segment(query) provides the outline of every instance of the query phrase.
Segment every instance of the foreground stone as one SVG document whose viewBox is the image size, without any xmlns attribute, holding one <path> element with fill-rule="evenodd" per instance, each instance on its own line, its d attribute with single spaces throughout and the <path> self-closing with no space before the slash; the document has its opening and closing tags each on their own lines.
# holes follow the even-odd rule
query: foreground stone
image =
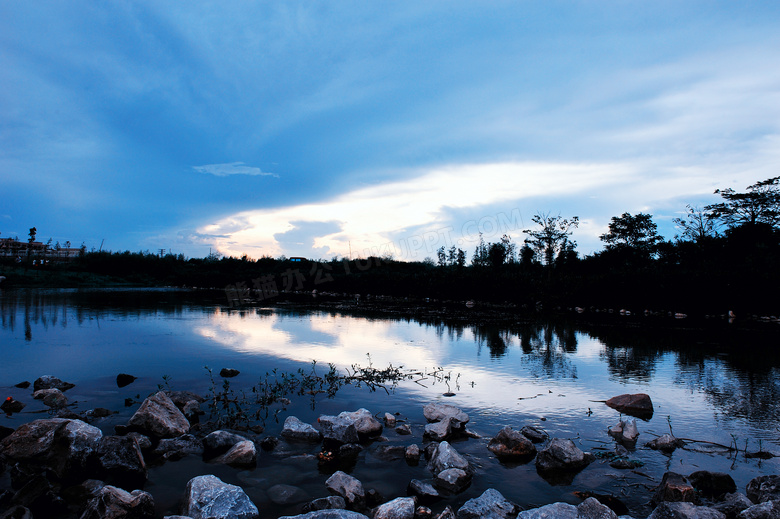
<svg viewBox="0 0 780 519">
<path fill-rule="evenodd" d="M 319 431 L 315 429 L 312 425 L 306 423 L 294 416 L 288 416 L 285 420 L 281 434 L 282 437 L 289 441 L 299 441 L 316 443 L 320 441 L 322 437 Z"/>
<path fill-rule="evenodd" d="M 506 519 L 515 518 L 521 509 L 518 505 L 507 500 L 501 493 L 494 489 L 488 489 L 479 497 L 468 500 L 457 512 L 458 519 L 478 519 L 482 518 L 497 519 Z"/>
<path fill-rule="evenodd" d="M 319 498 L 312 501 L 303 506 L 303 511 L 305 513 L 314 511 L 336 509 L 346 509 L 346 501 L 340 496 L 333 495 L 323 498 Z"/>
<path fill-rule="evenodd" d="M 507 426 L 502 429 L 488 444 L 487 448 L 500 459 L 515 460 L 528 460 L 532 458 L 536 455 L 536 449 L 532 442 L 525 436 L 519 432 L 513 430 Z"/>
<path fill-rule="evenodd" d="M 622 420 L 608 431 L 610 435 L 619 441 L 628 444 L 633 444 L 638 440 L 639 433 L 635 418 L 628 420 Z"/>
<path fill-rule="evenodd" d="M 471 470 L 468 461 L 455 450 L 447 441 L 443 441 L 436 446 L 432 453 L 427 467 L 434 475 L 438 475 L 445 470 L 455 468 L 462 470 L 470 474 Z"/>
<path fill-rule="evenodd" d="M 54 388 L 49 389 L 43 389 L 33 392 L 33 399 L 42 400 L 45 406 L 57 409 L 67 406 L 68 400 L 61 390 Z"/>
<path fill-rule="evenodd" d="M 321 415 L 318 421 L 323 440 L 328 446 L 338 446 L 343 444 L 359 442 L 359 436 L 354 421 L 342 416 Z"/>
<path fill-rule="evenodd" d="M 548 433 L 542 429 L 538 427 L 532 426 L 525 426 L 521 428 L 520 432 L 533 443 L 541 443 L 547 440 L 549 437 Z"/>
<path fill-rule="evenodd" d="M 735 493 L 725 495 L 723 501 L 712 506 L 715 509 L 725 514 L 727 518 L 731 519 L 736 518 L 739 513 L 748 508 L 752 507 L 754 503 L 748 499 L 745 494 L 735 492 Z"/>
<path fill-rule="evenodd" d="M 254 442 L 246 440 L 236 444 L 225 453 L 211 460 L 214 463 L 220 463 L 235 466 L 251 466 L 256 464 L 257 458 L 257 451 Z"/>
<path fill-rule="evenodd" d="M 517 517 L 519 519 L 548 519 L 552 518 L 559 519 L 617 519 L 618 517 L 616 513 L 608 507 L 599 502 L 596 498 L 590 497 L 577 506 L 565 503 L 555 503 L 527 511 L 520 512 Z"/>
<path fill-rule="evenodd" d="M 731 476 L 727 474 L 707 471 L 696 471 L 688 476 L 688 480 L 695 489 L 705 497 L 716 498 L 720 498 L 727 494 L 735 493 L 737 490 L 736 484 Z"/>
<path fill-rule="evenodd" d="M 8 414 L 17 413 L 21 412 L 27 404 L 16 400 L 12 397 L 7 397 L 0 406 L 0 410 Z"/>
<path fill-rule="evenodd" d="M 746 487 L 746 495 L 752 502 L 757 504 L 772 500 L 776 500 L 780 499 L 780 476 L 776 475 L 768 475 L 766 476 L 760 476 L 755 478 L 748 483 Z"/>
<path fill-rule="evenodd" d="M 65 382 L 56 377 L 49 375 L 45 375 L 35 380 L 33 384 L 33 388 L 36 392 L 40 390 L 49 389 L 57 389 L 61 391 L 65 391 L 74 387 L 75 387 L 75 384 Z"/>
<path fill-rule="evenodd" d="M 697 498 L 696 492 L 692 485 L 689 483 L 688 479 L 681 475 L 673 472 L 668 472 L 663 475 L 662 480 L 657 488 L 652 500 L 653 503 L 668 502 L 695 502 Z"/>
<path fill-rule="evenodd" d="M 465 490 L 470 485 L 472 477 L 470 473 L 458 468 L 450 468 L 442 471 L 435 475 L 434 482 L 436 486 L 448 492 L 457 494 Z"/>
<path fill-rule="evenodd" d="M 106 485 L 100 489 L 96 497 L 89 501 L 86 509 L 80 519 L 144 519 L 154 517 L 154 502 L 152 497 L 149 493 L 139 490 L 128 492 L 124 490 L 110 485 Z"/>
<path fill-rule="evenodd" d="M 241 442 L 248 441 L 246 437 L 224 430 L 218 430 L 209 434 L 203 438 L 203 455 L 205 459 L 211 459 L 227 452 L 237 444 Z"/>
<path fill-rule="evenodd" d="M 152 456 L 161 457 L 167 460 L 173 461 L 181 459 L 191 454 L 203 454 L 203 441 L 190 434 L 186 434 L 175 438 L 164 439 L 160 440 L 156 448 L 152 452 Z M 133 435 L 138 433 L 129 433 Z"/>
<path fill-rule="evenodd" d="M 315 511 L 295 516 L 283 516 L 278 519 L 368 519 L 368 516 L 353 511 L 333 509 L 328 509 L 324 510 Z"/>
<path fill-rule="evenodd" d="M 147 478 L 147 468 L 140 448 L 136 440 L 132 437 L 108 436 L 102 439 L 97 449 L 98 474 L 102 480 L 111 485 L 115 485 L 130 490 L 141 488 Z"/>
<path fill-rule="evenodd" d="M 775 519 L 780 518 L 780 500 L 771 500 L 749 507 L 738 514 L 737 519 Z"/>
<path fill-rule="evenodd" d="M 173 438 L 188 433 L 191 424 L 164 391 L 160 391 L 154 395 L 146 398 L 140 407 L 131 418 L 127 425 L 129 430 L 136 431 L 151 437 L 160 438 Z"/>
<path fill-rule="evenodd" d="M 416 506 L 416 500 L 412 497 L 399 497 L 381 505 L 374 509 L 373 514 L 373 519 L 414 519 Z"/>
<path fill-rule="evenodd" d="M 430 422 L 436 422 L 445 421 L 448 419 L 452 419 L 452 426 L 459 429 L 469 422 L 469 415 L 452 405 L 437 403 L 431 403 L 424 407 L 423 412 L 426 419 Z"/>
<path fill-rule="evenodd" d="M 361 408 L 353 412 L 342 412 L 338 416 L 353 421 L 360 440 L 364 441 L 368 439 L 378 437 L 383 432 L 383 426 L 366 408 Z"/>
<path fill-rule="evenodd" d="M 726 519 L 724 514 L 712 508 L 701 506 L 697 506 L 689 502 L 661 502 L 646 519 Z"/>
<path fill-rule="evenodd" d="M 365 508 L 366 504 L 366 495 L 362 483 L 357 479 L 341 471 L 337 471 L 331 477 L 326 480 L 326 488 L 333 493 L 342 497 L 345 501 L 348 508 L 355 510 L 361 510 Z"/>
<path fill-rule="evenodd" d="M 270 500 L 276 504 L 283 505 L 289 505 L 306 501 L 311 497 L 302 489 L 295 486 L 283 484 L 277 484 L 267 489 L 266 492 Z"/>
<path fill-rule="evenodd" d="M 433 485 L 429 481 L 425 481 L 414 479 L 412 479 L 407 488 L 407 493 L 418 497 L 421 502 L 426 503 L 431 503 L 441 498 L 440 494 Z"/>
<path fill-rule="evenodd" d="M 664 452 L 673 452 L 677 448 L 684 446 L 684 441 L 678 439 L 673 436 L 668 434 L 665 434 L 651 441 L 646 443 L 646 447 L 647 446 L 655 450 L 660 450 Z"/>
<path fill-rule="evenodd" d="M 539 452 L 536 461 L 537 470 L 545 472 L 554 471 L 576 471 L 583 468 L 593 461 L 593 456 L 577 448 L 573 441 L 566 439 L 554 438 L 547 446 Z"/>
<path fill-rule="evenodd" d="M 646 394 L 641 393 L 637 394 L 625 394 L 614 397 L 606 401 L 606 405 L 624 414 L 643 419 L 648 419 L 652 417 L 654 410 L 651 398 Z"/>
<path fill-rule="evenodd" d="M 183 514 L 195 519 L 259 519 L 259 513 L 257 508 L 242 489 L 237 486 L 228 484 L 213 475 L 205 475 L 193 478 L 187 483 L 182 510 Z"/>
</svg>

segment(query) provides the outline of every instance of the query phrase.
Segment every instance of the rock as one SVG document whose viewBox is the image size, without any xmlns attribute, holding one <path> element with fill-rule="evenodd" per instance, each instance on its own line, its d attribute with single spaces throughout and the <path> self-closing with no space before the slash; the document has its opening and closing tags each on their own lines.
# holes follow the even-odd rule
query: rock
<svg viewBox="0 0 780 519">
<path fill-rule="evenodd" d="M 725 519 L 724 514 L 712 508 L 701 506 L 697 506 L 689 502 L 661 502 L 646 519 Z"/>
<path fill-rule="evenodd" d="M 532 442 L 521 433 L 513 430 L 507 426 L 502 429 L 488 444 L 487 448 L 500 459 L 515 460 L 528 460 L 532 458 L 536 455 L 536 449 Z"/>
<path fill-rule="evenodd" d="M 401 445 L 381 445 L 373 451 L 373 455 L 377 458 L 386 461 L 393 461 L 403 459 L 405 458 L 406 448 Z"/>
<path fill-rule="evenodd" d="M 336 446 L 346 443 L 359 443 L 359 438 L 354 421 L 340 415 L 336 416 L 322 415 L 318 420 L 323 440 L 327 445 Z"/>
<path fill-rule="evenodd" d="M 577 506 L 578 518 L 581 519 L 618 519 L 617 514 L 610 508 L 602 503 L 594 497 L 590 497 Z"/>
<path fill-rule="evenodd" d="M 554 438 L 547 446 L 538 453 L 536 460 L 536 466 L 538 471 L 576 471 L 583 468 L 593 461 L 593 457 L 577 448 L 573 441 L 566 439 Z"/>
<path fill-rule="evenodd" d="M 318 498 L 303 506 L 303 512 L 307 512 L 332 509 L 346 509 L 346 503 L 343 497 L 339 496 L 329 496 L 325 498 Z"/>
<path fill-rule="evenodd" d="M 344 459 L 350 458 L 355 460 L 363 449 L 361 445 L 353 443 L 349 443 L 340 446 L 338 450 L 338 457 Z"/>
<path fill-rule="evenodd" d="M 193 400 L 199 403 L 203 403 L 207 400 L 205 398 L 193 392 L 187 391 L 178 391 L 166 390 L 164 392 L 179 409 L 181 409 L 189 402 Z"/>
<path fill-rule="evenodd" d="M 68 402 L 67 397 L 58 389 L 53 388 L 51 389 L 43 389 L 33 392 L 33 398 L 39 400 L 43 400 L 43 403 L 48 406 L 54 408 L 61 408 L 66 406 Z"/>
<path fill-rule="evenodd" d="M 362 514 L 353 511 L 333 509 L 328 509 L 324 510 L 315 511 L 295 516 L 283 516 L 278 519 L 368 519 L 368 517 Z"/>
<path fill-rule="evenodd" d="M 67 503 L 58 495 L 58 491 L 52 485 L 43 475 L 36 475 L 22 486 L 14 495 L 12 500 L 12 504 L 22 506 L 30 510 L 33 515 L 39 517 L 58 517 L 64 515 L 67 511 Z"/>
<path fill-rule="evenodd" d="M 462 427 L 469 422 L 469 415 L 452 405 L 436 403 L 431 403 L 424 407 L 423 412 L 426 419 L 430 422 L 435 422 L 444 421 L 449 418 L 453 419 L 452 426 L 457 429 Z"/>
<path fill-rule="evenodd" d="M 89 418 L 102 418 L 110 416 L 117 413 L 106 408 L 99 407 L 97 408 L 91 409 L 86 412 L 86 416 Z"/>
<path fill-rule="evenodd" d="M 303 502 L 309 499 L 309 495 L 305 491 L 298 487 L 284 484 L 278 484 L 269 488 L 266 492 L 270 500 L 276 504 L 281 505 L 290 505 Z"/>
<path fill-rule="evenodd" d="M 30 387 L 31 385 L 32 384 L 28 381 L 24 381 L 14 385 L 14 387 L 22 389 L 26 389 Z"/>
<path fill-rule="evenodd" d="M 154 517 L 154 502 L 152 497 L 149 493 L 139 490 L 129 492 L 111 485 L 107 485 L 101 488 L 97 496 L 90 501 L 80 519 L 142 519 Z"/>
<path fill-rule="evenodd" d="M 157 438 L 173 438 L 188 433 L 190 426 L 189 422 L 165 392 L 160 391 L 154 395 L 146 398 L 140 407 L 130 419 L 127 425 L 129 429 Z"/>
<path fill-rule="evenodd" d="M 430 508 L 423 506 L 419 506 L 415 509 L 414 518 L 417 519 L 432 519 L 433 516 L 432 511 Z"/>
<path fill-rule="evenodd" d="M 421 452 L 419 446 L 415 444 L 407 446 L 404 452 L 404 456 L 406 460 L 409 464 L 416 465 L 419 461 L 421 456 Z"/>
<path fill-rule="evenodd" d="M 32 514 L 30 510 L 23 506 L 17 505 L 4 512 L 3 514 L 0 514 L 0 519 L 34 519 Z"/>
<path fill-rule="evenodd" d="M 7 414 L 18 413 L 27 405 L 22 402 L 16 400 L 12 397 L 7 397 L 0 406 L 0 410 L 1 410 Z"/>
<path fill-rule="evenodd" d="M 731 476 L 727 474 L 707 471 L 698 471 L 689 475 L 687 479 L 696 490 L 706 497 L 715 498 L 720 498 L 726 494 L 735 493 L 737 490 L 736 484 Z"/>
<path fill-rule="evenodd" d="M 353 412 L 343 412 L 339 414 L 339 416 L 353 421 L 358 434 L 361 441 L 376 437 L 382 434 L 383 426 L 365 407 Z"/>
<path fill-rule="evenodd" d="M 617 439 L 618 441 L 623 442 L 629 445 L 633 445 L 637 441 L 639 434 L 635 419 L 623 420 L 608 430 L 609 435 Z"/>
<path fill-rule="evenodd" d="M 86 469 L 90 459 L 95 453 L 103 434 L 100 430 L 79 420 L 53 418 L 33 421 L 18 427 L 12 434 L 0 441 L 0 452 L 3 459 L 51 469 L 59 479 L 79 477 Z"/>
<path fill-rule="evenodd" d="M 757 477 L 751 480 L 746 487 L 746 496 L 754 503 L 759 504 L 767 501 L 780 499 L 780 476 L 776 475 L 766 475 Z"/>
<path fill-rule="evenodd" d="M 770 500 L 750 507 L 744 510 L 737 515 L 737 519 L 780 519 L 780 500 Z"/>
<path fill-rule="evenodd" d="M 1 440 L 11 435 L 14 431 L 14 429 L 0 425 L 0 440 Z"/>
<path fill-rule="evenodd" d="M 199 417 L 206 413 L 200 409 L 200 403 L 195 400 L 190 400 L 181 408 L 182 412 L 187 419 L 191 424 L 199 423 Z"/>
<path fill-rule="evenodd" d="M 108 436 L 102 438 L 97 449 L 97 456 L 98 474 L 105 483 L 130 490 L 141 488 L 147 479 L 147 468 L 140 447 L 134 438 L 126 436 Z"/>
<path fill-rule="evenodd" d="M 395 428 L 395 432 L 400 435 L 411 435 L 411 429 L 409 425 L 407 424 L 403 424 Z"/>
<path fill-rule="evenodd" d="M 160 440 L 156 448 L 152 451 L 152 455 L 156 457 L 161 457 L 167 460 L 178 460 L 192 454 L 203 454 L 203 441 L 190 434 L 186 434 L 179 437 Z"/>
<path fill-rule="evenodd" d="M 61 391 L 65 391 L 74 387 L 75 387 L 75 384 L 64 382 L 58 378 L 50 375 L 45 375 L 35 380 L 33 384 L 34 391 L 38 391 L 44 389 L 57 389 Z"/>
<path fill-rule="evenodd" d="M 548 433 L 541 428 L 533 426 L 525 426 L 521 428 L 520 432 L 533 443 L 541 443 L 547 440 L 549 437 Z"/>
<path fill-rule="evenodd" d="M 470 485 L 472 477 L 470 473 L 458 468 L 450 468 L 442 471 L 435 475 L 434 479 L 434 483 L 437 487 L 452 493 L 459 493 L 465 490 Z"/>
<path fill-rule="evenodd" d="M 357 479 L 341 471 L 337 471 L 331 477 L 326 480 L 326 486 L 331 492 L 344 498 L 348 508 L 355 510 L 365 509 L 366 501 L 365 491 L 361 482 Z"/>
<path fill-rule="evenodd" d="M 529 510 L 520 512 L 517 516 L 517 519 L 578 519 L 578 509 L 574 505 L 558 502 Z"/>
<path fill-rule="evenodd" d="M 246 440 L 237 443 L 225 453 L 211 460 L 214 463 L 220 463 L 235 466 L 251 466 L 257 463 L 257 451 L 254 442 Z"/>
<path fill-rule="evenodd" d="M 235 377 L 240 374 L 240 371 L 236 369 L 230 368 L 222 368 L 220 371 L 219 375 L 224 378 L 230 378 Z"/>
<path fill-rule="evenodd" d="M 755 504 L 748 499 L 745 494 L 735 492 L 724 496 L 723 501 L 712 506 L 715 509 L 725 514 L 728 519 L 735 519 L 739 513 L 748 508 L 749 508 Z"/>
<path fill-rule="evenodd" d="M 654 411 L 652 402 L 648 394 L 627 394 L 616 396 L 606 401 L 606 405 L 624 414 L 643 419 L 648 419 L 652 417 Z"/>
<path fill-rule="evenodd" d="M 697 497 L 695 490 L 684 476 L 673 472 L 666 472 L 663 476 L 661 482 L 657 488 L 651 502 L 656 504 L 663 502 L 695 502 Z"/>
<path fill-rule="evenodd" d="M 458 510 L 457 515 L 458 519 L 478 519 L 482 518 L 491 519 L 514 519 L 521 510 L 518 505 L 505 499 L 503 495 L 496 490 L 491 488 L 485 491 L 481 496 L 469 500 Z"/>
<path fill-rule="evenodd" d="M 457 421 L 451 418 L 443 419 L 445 420 L 427 424 L 424 430 L 424 436 L 435 441 L 441 441 L 449 439 L 454 435 L 454 432 L 458 430 L 457 427 L 453 427 L 453 423 L 458 423 Z"/>
<path fill-rule="evenodd" d="M 457 468 L 470 474 L 471 470 L 468 461 L 464 458 L 447 442 L 443 441 L 437 445 L 433 453 L 427 467 L 435 476 L 443 471 L 452 468 Z"/>
<path fill-rule="evenodd" d="M 652 449 L 666 452 L 673 452 L 676 448 L 684 446 L 684 442 L 668 434 L 665 434 L 645 444 L 649 447 Z"/>
<path fill-rule="evenodd" d="M 456 513 L 455 512 L 452 508 L 452 507 L 448 505 L 441 513 L 437 515 L 435 519 L 457 519 Z"/>
<path fill-rule="evenodd" d="M 423 503 L 431 503 L 441 498 L 440 494 L 430 481 L 425 481 L 414 479 L 412 479 L 407 488 L 407 493 L 418 497 L 419 501 Z"/>
<path fill-rule="evenodd" d="M 214 475 L 204 475 L 193 478 L 187 483 L 182 511 L 186 515 L 196 519 L 259 519 L 259 513 L 257 508 L 242 489 L 238 486 L 227 484 Z"/>
<path fill-rule="evenodd" d="M 279 444 L 279 440 L 272 436 L 264 438 L 260 441 L 260 445 L 263 450 L 267 451 L 271 451 L 275 449 Z"/>
<path fill-rule="evenodd" d="M 285 421 L 280 435 L 288 441 L 295 441 L 310 442 L 314 443 L 319 442 L 322 438 L 322 434 L 311 425 L 303 422 L 294 416 L 288 416 Z"/>
<path fill-rule="evenodd" d="M 385 425 L 388 427 L 395 427 L 397 422 L 397 420 L 395 416 L 389 413 L 385 413 L 383 418 L 384 418 Z"/>
<path fill-rule="evenodd" d="M 137 380 L 135 376 L 123 373 L 119 373 L 116 378 L 116 383 L 118 388 L 122 388 L 127 386 Z"/>
<path fill-rule="evenodd" d="M 611 467 L 622 470 L 631 470 L 642 466 L 644 464 L 638 461 L 632 460 L 626 457 L 620 457 L 612 460 L 609 464 Z"/>
<path fill-rule="evenodd" d="M 225 453 L 235 445 L 240 442 L 247 441 L 246 437 L 224 430 L 218 430 L 209 434 L 203 438 L 203 453 L 205 459 L 209 459 Z"/>
<path fill-rule="evenodd" d="M 415 498 L 411 497 L 399 497 L 381 505 L 374 509 L 373 514 L 373 519 L 414 519 L 416 506 Z"/>
</svg>

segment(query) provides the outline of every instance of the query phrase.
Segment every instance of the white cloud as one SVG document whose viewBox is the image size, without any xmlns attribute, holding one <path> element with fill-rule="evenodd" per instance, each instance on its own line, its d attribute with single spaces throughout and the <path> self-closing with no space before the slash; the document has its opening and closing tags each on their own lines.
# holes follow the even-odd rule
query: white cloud
<svg viewBox="0 0 780 519">
<path fill-rule="evenodd" d="M 232 175 L 268 176 L 272 176 L 278 178 L 278 175 L 270 172 L 265 172 L 257 167 L 246 166 L 244 162 L 231 162 L 233 163 L 215 164 L 199 166 L 193 166 L 193 169 L 201 173 L 211 174 L 220 177 L 224 177 Z"/>
</svg>

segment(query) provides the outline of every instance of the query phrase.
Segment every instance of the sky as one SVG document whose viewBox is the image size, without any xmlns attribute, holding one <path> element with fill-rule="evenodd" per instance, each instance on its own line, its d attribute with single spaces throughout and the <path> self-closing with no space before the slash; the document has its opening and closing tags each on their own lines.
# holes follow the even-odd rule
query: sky
<svg viewBox="0 0 780 519">
<path fill-rule="evenodd" d="M 470 259 L 480 233 L 488 243 L 506 234 L 519 244 L 537 212 L 581 219 L 573 236 L 581 255 L 600 250 L 611 216 L 650 212 L 666 239 L 675 236 L 674 220 L 690 205 L 700 206 L 719 201 L 714 189 L 731 187 L 737 190 L 780 173 L 780 1 L 513 1 L 161 2 L 11 1 L 0 1 L 0 237 L 26 236 L 36 226 L 39 239 L 116 251 L 164 250 L 194 258 L 210 254 L 323 258 L 391 254 L 398 259 L 423 260 L 442 246 L 463 248 Z"/>
</svg>

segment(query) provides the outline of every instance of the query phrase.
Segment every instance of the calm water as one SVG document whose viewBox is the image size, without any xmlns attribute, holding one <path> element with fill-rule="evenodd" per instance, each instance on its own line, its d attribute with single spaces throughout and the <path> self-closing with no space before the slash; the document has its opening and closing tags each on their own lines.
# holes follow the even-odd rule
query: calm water
<svg viewBox="0 0 780 519">
<path fill-rule="evenodd" d="M 405 382 L 391 394 L 348 388 L 332 399 L 319 399 L 313 411 L 307 398 L 293 403 L 280 419 L 292 414 L 311 423 L 320 415 L 365 407 L 376 414 L 399 413 L 412 424 L 413 437 L 384 432 L 390 444 L 422 444 L 423 404 L 437 400 L 460 406 L 471 415 L 470 428 L 484 437 L 455 443 L 478 469 L 471 487 L 465 492 L 434 505 L 434 511 L 460 504 L 492 487 L 527 508 L 557 501 L 580 502 L 571 492 L 583 489 L 620 496 L 637 518 L 648 515 L 650 491 L 667 469 L 686 474 L 703 469 L 730 473 L 741 489 L 754 476 L 779 473 L 778 461 L 737 458 L 703 442 L 668 456 L 644 447 L 644 443 L 668 431 L 670 422 L 676 436 L 730 445 L 736 436 L 740 449 L 780 451 L 780 391 L 776 328 L 753 331 L 739 330 L 724 323 L 713 323 L 706 330 L 654 325 L 639 318 L 628 327 L 616 321 L 585 325 L 560 322 L 517 323 L 511 326 L 462 326 L 362 317 L 343 313 L 277 308 L 225 309 L 223 299 L 176 291 L 106 290 L 94 291 L 4 291 L 0 292 L 0 387 L 4 393 L 28 404 L 25 412 L 2 419 L 9 428 L 47 415 L 44 406 L 14 384 L 50 373 L 77 385 L 66 393 L 77 412 L 103 406 L 120 412 L 94 424 L 112 435 L 114 425 L 124 424 L 138 406 L 124 407 L 125 398 L 144 397 L 166 381 L 172 388 L 208 393 L 210 383 L 204 366 L 238 368 L 242 374 L 232 380 L 233 387 L 251 388 L 267 371 L 309 369 L 313 360 L 345 367 L 356 363 L 430 370 L 439 367 L 452 376 L 449 385 L 431 378 L 419 383 Z M 641 435 L 633 458 L 645 464 L 635 472 L 613 469 L 604 461 L 595 462 L 569 482 L 548 482 L 536 473 L 534 464 L 502 465 L 486 450 L 487 441 L 503 426 L 541 425 L 552 436 L 572 438 L 586 451 L 613 450 L 614 443 L 605 431 L 618 421 L 618 413 L 599 402 L 621 393 L 650 393 L 656 409 L 652 420 L 638 422 Z M 159 513 L 175 513 L 186 482 L 196 475 L 211 473 L 244 488 L 266 517 L 298 513 L 299 505 L 284 507 L 271 504 L 264 490 L 277 483 L 295 484 L 315 498 L 327 495 L 324 482 L 328 475 L 312 456 L 318 449 L 283 444 L 273 453 L 262 453 L 256 469 L 249 471 L 207 464 L 194 457 L 153 467 L 145 489 L 153 494 Z M 389 498 L 405 495 L 408 480 L 431 478 L 424 466 L 410 467 L 403 460 L 382 461 L 373 454 L 380 442 L 366 447 L 351 473 Z M 114 383 L 118 372 L 140 377 L 135 383 L 120 389 Z M 265 434 L 278 435 L 281 425 L 269 419 Z M 442 394 L 449 390 L 457 394 L 449 399 Z"/>
</svg>

